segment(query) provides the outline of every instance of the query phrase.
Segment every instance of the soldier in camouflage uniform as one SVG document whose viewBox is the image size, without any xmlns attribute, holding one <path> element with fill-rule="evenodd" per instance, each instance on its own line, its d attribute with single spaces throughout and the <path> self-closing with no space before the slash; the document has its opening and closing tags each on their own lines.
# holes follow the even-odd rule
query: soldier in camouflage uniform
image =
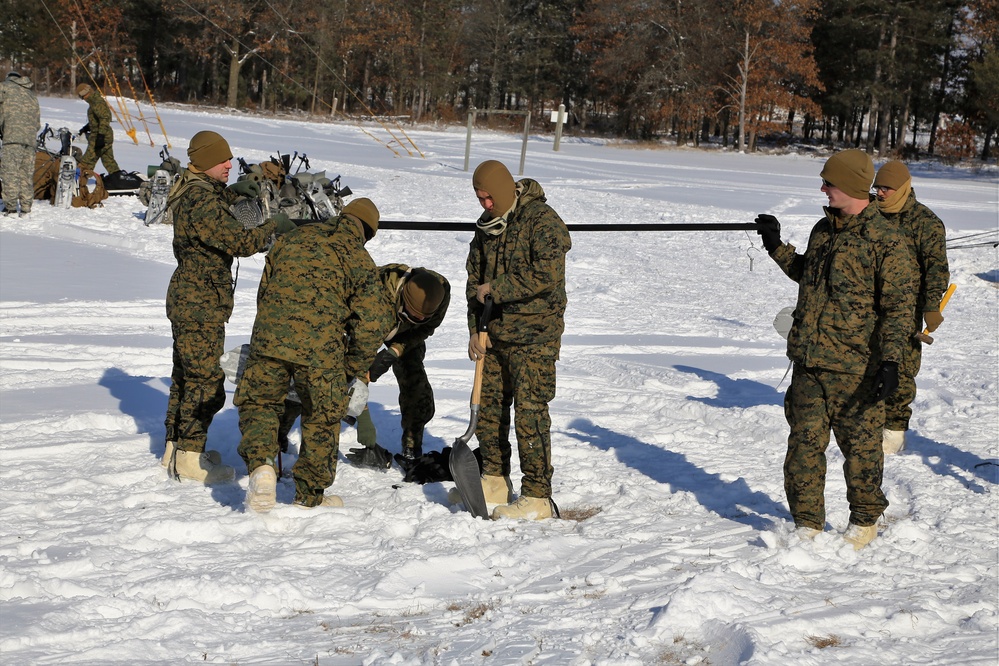
<svg viewBox="0 0 999 666">
<path fill-rule="evenodd" d="M 205 451 L 208 429 L 215 415 L 225 404 L 224 374 L 219 364 L 224 351 L 225 324 L 232 313 L 234 284 L 231 269 L 234 257 L 250 256 L 266 249 L 272 236 L 296 228 L 287 217 L 274 217 L 254 229 L 246 229 L 232 214 L 229 206 L 245 193 L 247 180 L 226 188 L 233 155 L 225 139 L 215 132 L 201 131 L 192 138 L 188 152 L 190 163 L 182 172 L 168 200 L 174 219 L 173 251 L 178 265 L 171 278 L 166 299 L 166 310 L 173 332 L 173 370 L 165 425 L 167 444 L 162 461 L 172 475 L 212 484 L 231 480 L 235 474 L 232 467 L 220 464 L 221 456 L 215 451 Z"/>
<path fill-rule="evenodd" d="M 99 91 L 88 84 L 83 83 L 77 86 L 76 92 L 79 98 L 85 100 L 88 105 L 88 122 L 77 134 L 87 134 L 88 146 L 80 162 L 81 169 L 94 170 L 98 160 L 102 162 L 109 175 L 120 170 L 113 153 L 114 132 L 111 126 L 112 118 L 111 111 L 106 101 Z"/>
<path fill-rule="evenodd" d="M 542 186 L 531 178 L 515 182 L 506 167 L 500 162 L 489 160 L 479 165 L 473 175 L 473 188 L 485 212 L 480 216 L 466 262 L 469 342 L 469 357 L 474 361 L 484 357 L 480 412 L 476 432 L 482 455 L 482 483 L 487 503 L 503 505 L 495 507 L 492 518 L 546 519 L 553 516 L 549 402 L 556 396 L 556 369 L 567 301 L 565 286 L 565 256 L 571 247 L 570 235 L 560 216 L 547 204 Z M 514 424 L 523 479 L 519 500 L 512 502 L 510 422 L 511 405 L 514 409 Z M 488 327 L 489 347 L 482 348 L 475 329 L 487 294 L 494 300 L 493 315 Z"/>
<path fill-rule="evenodd" d="M 397 454 L 401 465 L 406 466 L 422 456 L 422 445 L 425 426 L 435 415 L 434 394 L 425 369 L 426 341 L 443 322 L 450 300 L 450 284 L 442 275 L 424 268 L 413 268 L 400 264 L 388 264 L 378 268 L 380 278 L 392 303 L 396 317 L 395 326 L 384 341 L 385 348 L 378 353 L 368 371 L 369 382 L 375 382 L 391 368 L 398 382 L 402 429 L 401 454 Z M 392 458 L 386 450 L 377 444 L 376 432 L 369 410 L 365 409 L 357 420 L 357 439 L 364 447 L 353 449 L 345 456 L 355 464 L 380 468 L 389 467 Z"/>
<path fill-rule="evenodd" d="M 36 151 L 35 147 L 40 125 L 40 110 L 31 79 L 12 71 L 0 85 L 0 139 L 3 145 L 0 167 L 0 179 L 3 183 L 4 215 L 13 215 L 20 208 L 20 216 L 25 216 L 30 213 L 34 197 L 33 172 Z"/>
<path fill-rule="evenodd" d="M 845 458 L 844 468 L 851 519 L 843 538 L 859 550 L 877 536 L 876 522 L 889 504 L 881 489 L 883 466 L 881 432 L 884 422 L 884 401 L 898 387 L 898 368 L 908 347 L 916 289 L 912 276 L 913 259 L 907 241 L 879 212 L 869 193 L 875 170 L 869 156 L 861 150 L 844 150 L 830 157 L 822 171 L 822 190 L 830 200 L 824 216 L 812 230 L 804 254 L 797 254 L 793 245 L 781 243 L 779 222 L 771 215 L 760 215 L 756 220 L 767 251 L 782 270 L 800 286 L 786 353 L 794 364 L 791 383 L 785 398 L 785 414 L 790 427 L 783 482 L 799 537 L 812 538 L 825 527 L 824 493 L 827 450 L 831 429 Z"/>
<path fill-rule="evenodd" d="M 909 171 L 903 162 L 892 161 L 885 164 L 878 170 L 874 185 L 881 214 L 894 223 L 909 240 L 918 266 L 918 290 L 913 324 L 905 357 L 900 367 L 900 387 L 886 402 L 886 414 L 883 438 L 883 450 L 887 456 L 902 450 L 912 411 L 910 406 L 916 395 L 915 378 L 921 366 L 921 343 L 914 335 L 924 327 L 931 333 L 944 321 L 939 306 L 950 280 L 949 267 L 946 251 L 945 227 L 940 219 L 928 208 L 916 200 Z"/>
<path fill-rule="evenodd" d="M 335 480 L 341 418 L 347 413 L 349 381 L 366 383 L 365 374 L 395 320 L 387 294 L 379 280 L 376 268 L 364 245 L 377 231 L 379 215 L 372 201 L 363 198 L 351 201 L 337 218 L 306 226 L 278 240 L 269 252 L 260 283 L 249 357 L 235 396 L 242 439 L 238 450 L 251 474 L 245 505 L 257 512 L 268 512 L 276 503 L 276 459 L 278 455 L 278 427 L 291 380 L 302 404 L 302 448 L 292 471 L 296 489 L 294 503 L 300 507 L 343 506 L 339 497 L 323 493 Z"/>
</svg>

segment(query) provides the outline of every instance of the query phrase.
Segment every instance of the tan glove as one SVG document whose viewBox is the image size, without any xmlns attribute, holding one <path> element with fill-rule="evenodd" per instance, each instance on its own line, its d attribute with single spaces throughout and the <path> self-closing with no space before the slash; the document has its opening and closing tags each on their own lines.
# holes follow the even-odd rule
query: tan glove
<svg viewBox="0 0 999 666">
<path fill-rule="evenodd" d="M 478 333 L 473 333 L 470 337 L 468 349 L 469 360 L 476 361 L 481 357 L 485 356 L 487 348 L 492 346 L 488 336 L 485 336 L 485 347 L 481 344 Z"/>
<path fill-rule="evenodd" d="M 934 332 L 944 320 L 943 315 L 938 311 L 924 311 L 923 316 L 927 331 Z"/>
</svg>

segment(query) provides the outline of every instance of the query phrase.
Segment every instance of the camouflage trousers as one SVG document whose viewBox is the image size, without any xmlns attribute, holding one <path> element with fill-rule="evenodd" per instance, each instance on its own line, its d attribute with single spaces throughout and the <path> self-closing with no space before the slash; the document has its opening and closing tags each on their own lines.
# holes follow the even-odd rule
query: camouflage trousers
<svg viewBox="0 0 999 666">
<path fill-rule="evenodd" d="M 295 502 L 314 507 L 322 502 L 325 489 L 331 486 L 335 479 L 341 420 L 347 409 L 346 380 L 342 368 L 315 368 L 257 354 L 251 350 L 242 378 L 237 388 L 234 401 L 239 413 L 239 425 L 242 436 L 238 451 L 250 472 L 264 464 L 274 466 L 279 451 L 278 434 L 290 383 L 293 378 L 295 390 L 301 400 L 301 419 L 302 441 L 298 459 L 292 469 L 296 489 Z"/>
<path fill-rule="evenodd" d="M 795 363 L 790 387 L 785 397 L 785 415 L 790 428 L 787 453 L 784 464 L 784 484 L 791 514 L 796 525 L 823 529 L 825 522 L 824 494 L 826 470 L 826 453 L 830 440 L 830 430 L 835 434 L 837 445 L 845 457 L 844 467 L 851 523 L 866 526 L 875 524 L 889 504 L 881 488 L 883 471 L 882 430 L 884 422 L 884 402 L 874 402 L 874 376 L 863 376 L 801 367 Z"/>
<path fill-rule="evenodd" d="M 223 353 L 225 334 L 224 323 L 172 322 L 173 342 L 173 366 L 165 424 L 167 441 L 176 441 L 178 450 L 202 452 L 205 448 L 209 427 L 214 417 L 225 405 L 224 376 L 219 360 Z"/>
<path fill-rule="evenodd" d="M 98 159 L 102 162 L 109 175 L 120 170 L 119 166 L 115 159 L 112 146 L 114 139 L 97 133 L 91 133 L 88 137 L 88 146 L 79 163 L 80 167 L 95 170 Z"/>
<path fill-rule="evenodd" d="M 19 203 L 21 212 L 25 213 L 30 212 L 34 196 L 33 175 L 36 150 L 32 147 L 15 144 L 4 144 L 0 164 L 0 178 L 3 184 L 3 201 L 7 212 L 12 213 L 17 212 Z"/>
<path fill-rule="evenodd" d="M 550 418 L 548 404 L 556 395 L 556 364 L 559 354 L 559 342 L 533 345 L 513 345 L 495 341 L 487 351 L 483 373 L 479 418 L 475 433 L 480 445 L 484 475 L 508 476 L 511 470 L 510 409 L 514 410 L 514 425 L 522 474 L 521 495 L 537 498 L 551 498 L 553 469 L 551 459 Z"/>
<path fill-rule="evenodd" d="M 899 387 L 886 401 L 885 408 L 885 428 L 890 430 L 903 431 L 908 430 L 910 418 L 912 414 L 911 405 L 916 396 L 916 387 L 915 378 L 921 368 L 921 359 L 922 343 L 917 340 L 912 339 L 910 348 L 906 350 L 905 358 L 899 369 Z M 920 315 L 917 327 L 922 323 Z"/>
</svg>

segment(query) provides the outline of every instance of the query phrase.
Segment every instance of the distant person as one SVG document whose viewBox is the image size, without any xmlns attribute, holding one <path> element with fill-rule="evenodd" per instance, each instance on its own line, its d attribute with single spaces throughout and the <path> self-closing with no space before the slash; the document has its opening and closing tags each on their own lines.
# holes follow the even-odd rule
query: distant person
<svg viewBox="0 0 999 666">
<path fill-rule="evenodd" d="M 251 256 L 266 249 L 274 234 L 282 234 L 297 227 L 285 215 L 279 214 L 255 228 L 248 229 L 232 214 L 230 207 L 248 188 L 259 187 L 252 181 L 241 181 L 227 188 L 232 153 L 226 139 L 212 131 L 200 131 L 192 138 L 187 152 L 191 163 L 179 174 L 177 186 L 171 191 L 168 204 L 173 213 L 173 252 L 177 262 L 166 296 L 166 313 L 171 322 L 173 338 L 173 366 L 165 425 L 167 442 L 162 462 L 175 477 L 199 481 L 209 485 L 234 479 L 234 468 L 223 464 L 217 451 L 206 451 L 208 429 L 215 415 L 225 405 L 224 374 L 219 361 L 224 352 L 225 326 L 232 312 L 235 283 L 231 270 L 234 257 Z"/>
<path fill-rule="evenodd" d="M 556 394 L 556 370 L 567 302 L 565 286 L 565 256 L 572 246 L 566 225 L 548 203 L 540 183 L 530 179 L 515 181 L 503 163 L 489 159 L 476 168 L 472 180 L 475 195 L 485 212 L 478 219 L 466 262 L 467 278 L 466 289 L 470 360 L 484 359 L 480 409 L 476 432 L 482 459 L 482 484 L 487 504 L 498 504 L 491 518 L 547 519 L 553 517 L 552 474 L 549 403 Z M 512 503 L 510 417 L 512 406 L 522 478 L 520 497 Z M 476 329 L 487 294 L 494 300 L 493 316 L 488 327 L 489 346 L 482 348 Z"/>
<path fill-rule="evenodd" d="M 380 345 L 396 322 L 390 301 L 365 245 L 378 231 L 379 213 L 373 202 L 362 197 L 349 202 L 338 217 L 300 227 L 298 231 L 279 238 L 268 253 L 257 296 L 257 309 L 247 362 L 235 396 L 242 438 L 238 449 L 250 474 L 245 506 L 257 512 L 269 512 L 276 504 L 278 429 L 291 382 L 301 402 L 302 447 L 292 470 L 295 486 L 294 504 L 306 508 L 344 505 L 340 497 L 324 493 L 335 481 L 341 419 L 347 414 L 349 386 L 366 391 L 366 374 Z"/>
<path fill-rule="evenodd" d="M 793 245 L 781 243 L 778 218 L 764 214 L 755 218 L 765 248 L 781 269 L 800 286 L 786 352 L 793 363 L 792 379 L 785 398 L 785 413 L 790 429 L 784 467 L 784 487 L 798 536 L 811 539 L 825 527 L 824 491 L 830 428 L 843 455 L 850 515 L 844 539 L 859 550 L 877 537 L 877 522 L 889 504 L 882 490 L 883 458 L 881 442 L 886 400 L 896 391 L 899 381 L 899 368 L 910 345 L 916 286 L 911 267 L 913 260 L 908 241 L 878 213 L 878 204 L 869 196 L 875 170 L 871 158 L 863 151 L 852 149 L 838 152 L 827 160 L 820 174 L 828 204 L 823 218 L 813 227 L 804 253 L 799 255 Z"/>
<path fill-rule="evenodd" d="M 916 394 L 915 378 L 920 369 L 922 344 L 914 335 L 925 327 L 929 332 L 935 331 L 944 320 L 939 305 L 950 281 L 949 266 L 946 250 L 946 231 L 943 223 L 931 210 L 917 200 L 911 185 L 911 176 L 905 164 L 898 161 L 889 161 L 878 170 L 874 183 L 879 210 L 883 216 L 897 225 L 900 231 L 910 239 L 918 270 L 918 290 L 912 330 L 906 355 L 900 367 L 900 388 L 886 400 L 886 414 L 883 438 L 883 450 L 886 455 L 894 454 L 903 449 L 912 411 L 911 404 Z"/>
<path fill-rule="evenodd" d="M 435 414 L 434 394 L 424 364 L 426 353 L 426 341 L 443 322 L 450 300 L 450 283 L 441 275 L 428 269 L 398 264 L 389 264 L 378 268 L 380 279 L 392 304 L 396 318 L 395 325 L 384 341 L 385 348 L 378 352 L 368 371 L 369 382 L 376 382 L 391 368 L 398 382 L 402 431 L 400 465 L 412 464 L 423 455 L 422 446 L 425 427 Z M 357 441 L 363 448 L 352 449 L 345 457 L 359 465 L 383 468 L 390 466 L 392 458 L 385 449 L 377 444 L 377 433 L 369 411 L 365 409 L 357 420 Z"/>
<path fill-rule="evenodd" d="M 82 169 L 95 170 L 98 159 L 102 162 L 109 175 L 120 171 L 113 152 L 114 132 L 111 126 L 112 118 L 112 113 L 106 101 L 99 91 L 86 83 L 82 83 L 76 87 L 77 96 L 87 102 L 88 106 L 87 118 L 88 122 L 79 130 L 78 134 L 87 136 L 88 145 L 79 165 Z"/>
<path fill-rule="evenodd" d="M 0 179 L 3 185 L 4 216 L 11 216 L 19 211 L 21 217 L 29 215 L 32 207 L 34 192 L 33 177 L 37 137 L 40 127 L 40 111 L 32 79 L 12 70 L 0 85 L 0 139 L 2 143 L 2 154 L 0 158 Z"/>
</svg>

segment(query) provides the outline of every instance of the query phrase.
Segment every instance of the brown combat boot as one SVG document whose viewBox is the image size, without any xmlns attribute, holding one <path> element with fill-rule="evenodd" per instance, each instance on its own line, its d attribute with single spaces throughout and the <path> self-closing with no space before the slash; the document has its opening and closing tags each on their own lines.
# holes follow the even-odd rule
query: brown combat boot
<svg viewBox="0 0 999 666">
<path fill-rule="evenodd" d="M 549 519 L 553 517 L 552 504 L 550 498 L 536 498 L 522 496 L 516 502 L 496 507 L 491 516 L 493 520 L 508 518 L 532 520 L 540 520 Z"/>
</svg>

